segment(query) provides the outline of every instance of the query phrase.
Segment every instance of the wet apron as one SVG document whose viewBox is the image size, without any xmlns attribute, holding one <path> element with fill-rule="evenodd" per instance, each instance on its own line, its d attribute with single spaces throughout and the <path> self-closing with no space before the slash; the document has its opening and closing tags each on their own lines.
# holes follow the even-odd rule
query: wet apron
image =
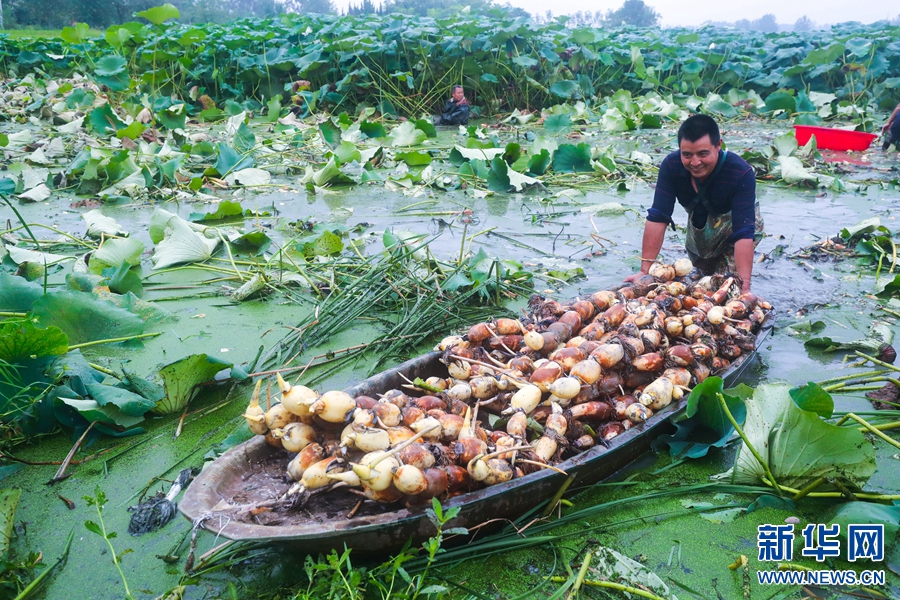
<svg viewBox="0 0 900 600">
<path fill-rule="evenodd" d="M 728 241 L 733 232 L 731 211 L 720 214 L 715 212 L 708 201 L 707 194 L 712 182 L 723 168 L 727 151 L 722 150 L 713 173 L 701 184 L 697 185 L 697 196 L 683 206 L 688 214 L 687 232 L 685 244 L 689 257 L 701 271 L 712 272 L 727 270 L 734 270 L 733 259 L 733 243 Z M 759 209 L 759 202 L 755 202 L 755 219 L 756 223 L 754 245 L 758 244 L 762 237 L 763 224 Z M 694 225 L 694 213 L 700 206 L 707 211 L 707 219 L 701 228 Z"/>
</svg>

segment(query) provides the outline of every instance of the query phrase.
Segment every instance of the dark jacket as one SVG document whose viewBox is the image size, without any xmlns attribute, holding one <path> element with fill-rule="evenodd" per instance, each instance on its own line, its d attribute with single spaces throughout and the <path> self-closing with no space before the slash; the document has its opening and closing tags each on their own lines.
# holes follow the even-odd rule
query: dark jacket
<svg viewBox="0 0 900 600">
<path fill-rule="evenodd" d="M 728 152 L 719 160 L 724 160 L 723 168 L 711 182 L 707 198 L 714 212 L 718 214 L 732 212 L 733 232 L 728 241 L 733 242 L 740 239 L 753 239 L 756 225 L 755 215 L 756 187 L 755 173 L 750 165 L 734 152 Z M 648 212 L 647 221 L 670 223 L 676 200 L 683 205 L 690 203 L 697 194 L 691 183 L 691 175 L 681 162 L 680 151 L 675 151 L 665 157 L 660 167 L 653 205 Z M 708 212 L 701 206 L 695 209 L 694 220 L 695 227 L 705 226 Z"/>
<path fill-rule="evenodd" d="M 446 102 L 444 110 L 441 116 L 441 125 L 467 125 L 470 114 L 470 107 L 468 103 L 464 104 L 459 104 L 452 99 Z"/>
</svg>

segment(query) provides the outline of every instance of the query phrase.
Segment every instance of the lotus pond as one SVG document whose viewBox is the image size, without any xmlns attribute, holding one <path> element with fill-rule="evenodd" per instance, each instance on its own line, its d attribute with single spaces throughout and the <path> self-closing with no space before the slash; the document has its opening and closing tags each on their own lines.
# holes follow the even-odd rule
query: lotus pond
<svg viewBox="0 0 900 600">
<path fill-rule="evenodd" d="M 618 90 L 601 103 L 577 99 L 533 112 L 515 110 L 462 128 L 435 128 L 428 119 L 393 120 L 372 108 L 307 116 L 276 103 L 233 102 L 206 120 L 189 114 L 183 102 L 112 105 L 94 80 L 34 72 L 5 83 L 4 162 L 0 288 L 0 391 L 4 399 L 1 522 L 8 540 L 3 592 L 13 598 L 37 573 L 48 572 L 36 598 L 362 597 L 346 559 L 305 560 L 276 548 L 229 545 L 203 529 L 191 541 L 192 525 L 181 517 L 142 537 L 128 535 L 129 507 L 170 484 L 182 468 L 198 468 L 251 435 L 242 417 L 254 379 L 277 369 L 318 390 L 336 389 L 432 347 L 439 338 L 489 316 L 516 313 L 534 292 L 563 299 L 615 286 L 636 269 L 643 217 L 652 200 L 657 163 L 674 148 L 677 123 L 691 108 L 722 114 L 725 144 L 754 164 L 767 236 L 758 247 L 752 289 L 777 307 L 776 329 L 762 349 L 750 384 L 761 406 L 778 406 L 792 388 L 819 381 L 796 395 L 798 426 L 821 427 L 850 411 L 872 424 L 898 421 L 896 396 L 877 412 L 863 393 L 882 388 L 891 371 L 855 354 L 875 355 L 891 342 L 900 312 L 895 216 L 900 204 L 897 155 L 875 149 L 840 155 L 796 144 L 789 118 L 805 111 L 851 128 L 873 116 L 814 89 L 789 107 L 776 96 L 762 118 L 747 108 L 768 102 L 748 91 L 692 96 Z M 587 597 L 622 597 L 622 592 L 584 585 L 603 573 L 578 574 L 586 554 L 604 545 L 644 566 L 628 584 L 649 587 L 651 571 L 679 598 L 799 598 L 800 588 L 757 585 L 757 525 L 837 521 L 885 522 L 889 537 L 886 560 L 861 567 L 886 570 L 887 586 L 810 589 L 806 597 L 897 597 L 900 559 L 897 542 L 898 449 L 869 432 L 863 450 L 826 453 L 795 438 L 770 463 L 780 482 L 808 482 L 811 473 L 837 480 L 847 498 L 778 498 L 749 469 L 730 428 L 714 428 L 709 443 L 661 446 L 609 482 L 567 495 L 549 521 L 528 527 L 553 541 L 529 546 L 529 531 L 438 554 L 424 576 L 421 556 L 401 572 L 351 560 L 354 577 L 394 572 L 392 593 L 369 584 L 366 597 L 548 597 L 577 583 Z M 683 230 L 667 233 L 662 257 L 670 261 L 683 256 Z M 765 437 L 769 431 L 751 423 L 752 389 L 730 392 L 748 402 L 746 434 Z M 840 560 L 822 567 L 796 553 L 794 563 L 806 568 L 860 568 Z M 862 437 L 855 421 L 824 435 Z M 738 481 L 709 481 L 737 463 Z M 700 390 L 698 405 L 716 393 Z"/>
</svg>

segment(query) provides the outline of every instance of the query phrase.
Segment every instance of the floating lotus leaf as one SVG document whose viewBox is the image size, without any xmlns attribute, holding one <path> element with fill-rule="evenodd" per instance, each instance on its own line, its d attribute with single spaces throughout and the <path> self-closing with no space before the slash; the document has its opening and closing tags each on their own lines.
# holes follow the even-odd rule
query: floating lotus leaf
<svg viewBox="0 0 900 600">
<path fill-rule="evenodd" d="M 166 397 L 159 401 L 153 412 L 161 414 L 171 414 L 182 410 L 187 404 L 191 398 L 197 385 L 211 380 L 220 370 L 232 368 L 232 363 L 204 354 L 194 354 L 181 359 L 162 368 L 159 373 L 164 383 Z"/>
<path fill-rule="evenodd" d="M 153 256 L 154 268 L 159 269 L 179 264 L 204 261 L 211 257 L 220 241 L 218 237 L 209 238 L 193 229 L 189 223 L 176 215 L 172 215 L 165 223 L 164 232 L 164 239 L 158 242 Z"/>
</svg>

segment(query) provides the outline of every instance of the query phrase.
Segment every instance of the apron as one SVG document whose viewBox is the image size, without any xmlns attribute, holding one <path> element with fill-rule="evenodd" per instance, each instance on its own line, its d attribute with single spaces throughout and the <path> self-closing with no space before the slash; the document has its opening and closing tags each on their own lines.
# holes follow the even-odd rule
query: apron
<svg viewBox="0 0 900 600">
<path fill-rule="evenodd" d="M 703 183 L 698 185 L 696 197 L 684 206 L 688 214 L 687 232 L 685 246 L 690 259 L 703 273 L 734 271 L 734 248 L 729 239 L 733 232 L 731 211 L 719 214 L 713 210 L 706 196 L 711 183 L 723 168 L 727 151 L 723 150 L 713 172 Z M 755 226 L 754 245 L 755 247 L 763 237 L 763 222 L 759 208 L 759 202 L 755 201 Z M 694 222 L 694 212 L 701 206 L 707 211 L 707 218 L 703 227 L 695 227 Z"/>
</svg>

